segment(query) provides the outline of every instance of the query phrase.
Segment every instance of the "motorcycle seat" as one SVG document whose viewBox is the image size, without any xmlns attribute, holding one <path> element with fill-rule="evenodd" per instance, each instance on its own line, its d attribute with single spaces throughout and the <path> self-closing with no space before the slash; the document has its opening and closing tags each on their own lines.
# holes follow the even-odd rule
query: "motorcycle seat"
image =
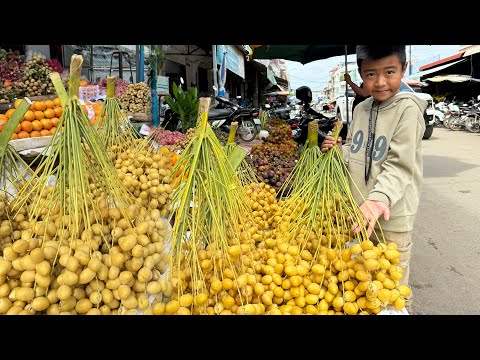
<svg viewBox="0 0 480 360">
<path fill-rule="evenodd" d="M 252 109 L 248 108 L 240 108 L 235 111 L 235 115 L 250 115 L 250 114 L 252 111 Z"/>
<path fill-rule="evenodd" d="M 289 113 L 291 110 L 291 108 L 278 108 L 273 111 L 274 114 L 280 114 Z"/>
<path fill-rule="evenodd" d="M 210 109 L 208 113 L 208 120 L 217 120 L 224 119 L 232 114 L 232 110 L 230 109 Z"/>
</svg>

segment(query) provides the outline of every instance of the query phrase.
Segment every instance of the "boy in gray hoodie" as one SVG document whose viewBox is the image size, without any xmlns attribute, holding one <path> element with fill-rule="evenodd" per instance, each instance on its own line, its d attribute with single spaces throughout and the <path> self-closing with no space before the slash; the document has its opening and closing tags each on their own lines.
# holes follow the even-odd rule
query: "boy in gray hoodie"
<svg viewBox="0 0 480 360">
<path fill-rule="evenodd" d="M 341 146 L 345 162 L 352 177 L 350 182 L 352 194 L 364 215 L 364 224 L 353 224 L 354 233 L 365 227 L 372 241 L 382 237 L 376 219 L 383 230 L 384 237 L 387 243 L 396 242 L 400 256 L 399 266 L 403 267 L 403 276 L 399 283 L 408 286 L 412 231 L 419 201 L 420 191 L 423 176 L 422 139 L 425 129 L 423 114 L 428 103 L 411 93 L 398 92 L 406 69 L 406 56 L 405 45 L 388 45 L 384 46 L 366 45 L 358 45 L 356 49 L 357 63 L 365 89 L 373 95 L 361 103 L 354 110 L 352 122 L 348 131 L 345 145 L 341 145 L 341 137 L 337 141 L 337 145 Z M 322 153 L 327 151 L 336 143 L 332 136 L 327 136 L 321 146 Z M 406 297 L 406 309 L 411 313 L 412 293 Z"/>
</svg>

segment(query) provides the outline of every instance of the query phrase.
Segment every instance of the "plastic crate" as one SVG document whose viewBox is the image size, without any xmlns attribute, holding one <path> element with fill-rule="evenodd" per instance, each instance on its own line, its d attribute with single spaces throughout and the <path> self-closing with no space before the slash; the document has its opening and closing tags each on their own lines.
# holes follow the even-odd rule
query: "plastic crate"
<svg viewBox="0 0 480 360">
<path fill-rule="evenodd" d="M 86 86 L 80 86 L 79 89 L 79 99 L 83 100 L 87 100 L 89 101 L 98 99 L 100 95 L 99 86 L 97 85 L 88 85 Z"/>
</svg>

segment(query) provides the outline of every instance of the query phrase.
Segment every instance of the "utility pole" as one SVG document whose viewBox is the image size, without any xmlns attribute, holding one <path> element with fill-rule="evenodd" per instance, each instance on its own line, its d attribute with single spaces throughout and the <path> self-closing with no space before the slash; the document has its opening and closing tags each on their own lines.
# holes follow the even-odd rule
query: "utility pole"
<svg viewBox="0 0 480 360">
<path fill-rule="evenodd" d="M 411 59 L 412 51 L 412 45 L 409 45 L 409 75 L 412 75 L 412 57 Z"/>
<path fill-rule="evenodd" d="M 217 71 L 218 73 L 217 66 L 217 61 L 216 57 L 217 47 L 216 45 L 212 45 L 212 56 L 213 70 L 212 68 L 213 74 L 213 81 L 215 88 L 214 92 L 214 96 L 216 96 L 218 91 L 218 86 L 217 75 L 218 77 Z"/>
</svg>

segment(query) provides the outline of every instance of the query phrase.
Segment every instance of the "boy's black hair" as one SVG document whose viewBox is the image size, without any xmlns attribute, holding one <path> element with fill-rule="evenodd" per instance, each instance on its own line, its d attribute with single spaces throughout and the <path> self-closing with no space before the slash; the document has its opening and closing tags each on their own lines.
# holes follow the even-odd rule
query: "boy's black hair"
<svg viewBox="0 0 480 360">
<path fill-rule="evenodd" d="M 392 55 L 398 55 L 403 68 L 406 63 L 406 45 L 357 45 L 356 48 L 357 66 L 361 71 L 361 65 L 364 60 L 375 60 L 386 57 Z"/>
</svg>

